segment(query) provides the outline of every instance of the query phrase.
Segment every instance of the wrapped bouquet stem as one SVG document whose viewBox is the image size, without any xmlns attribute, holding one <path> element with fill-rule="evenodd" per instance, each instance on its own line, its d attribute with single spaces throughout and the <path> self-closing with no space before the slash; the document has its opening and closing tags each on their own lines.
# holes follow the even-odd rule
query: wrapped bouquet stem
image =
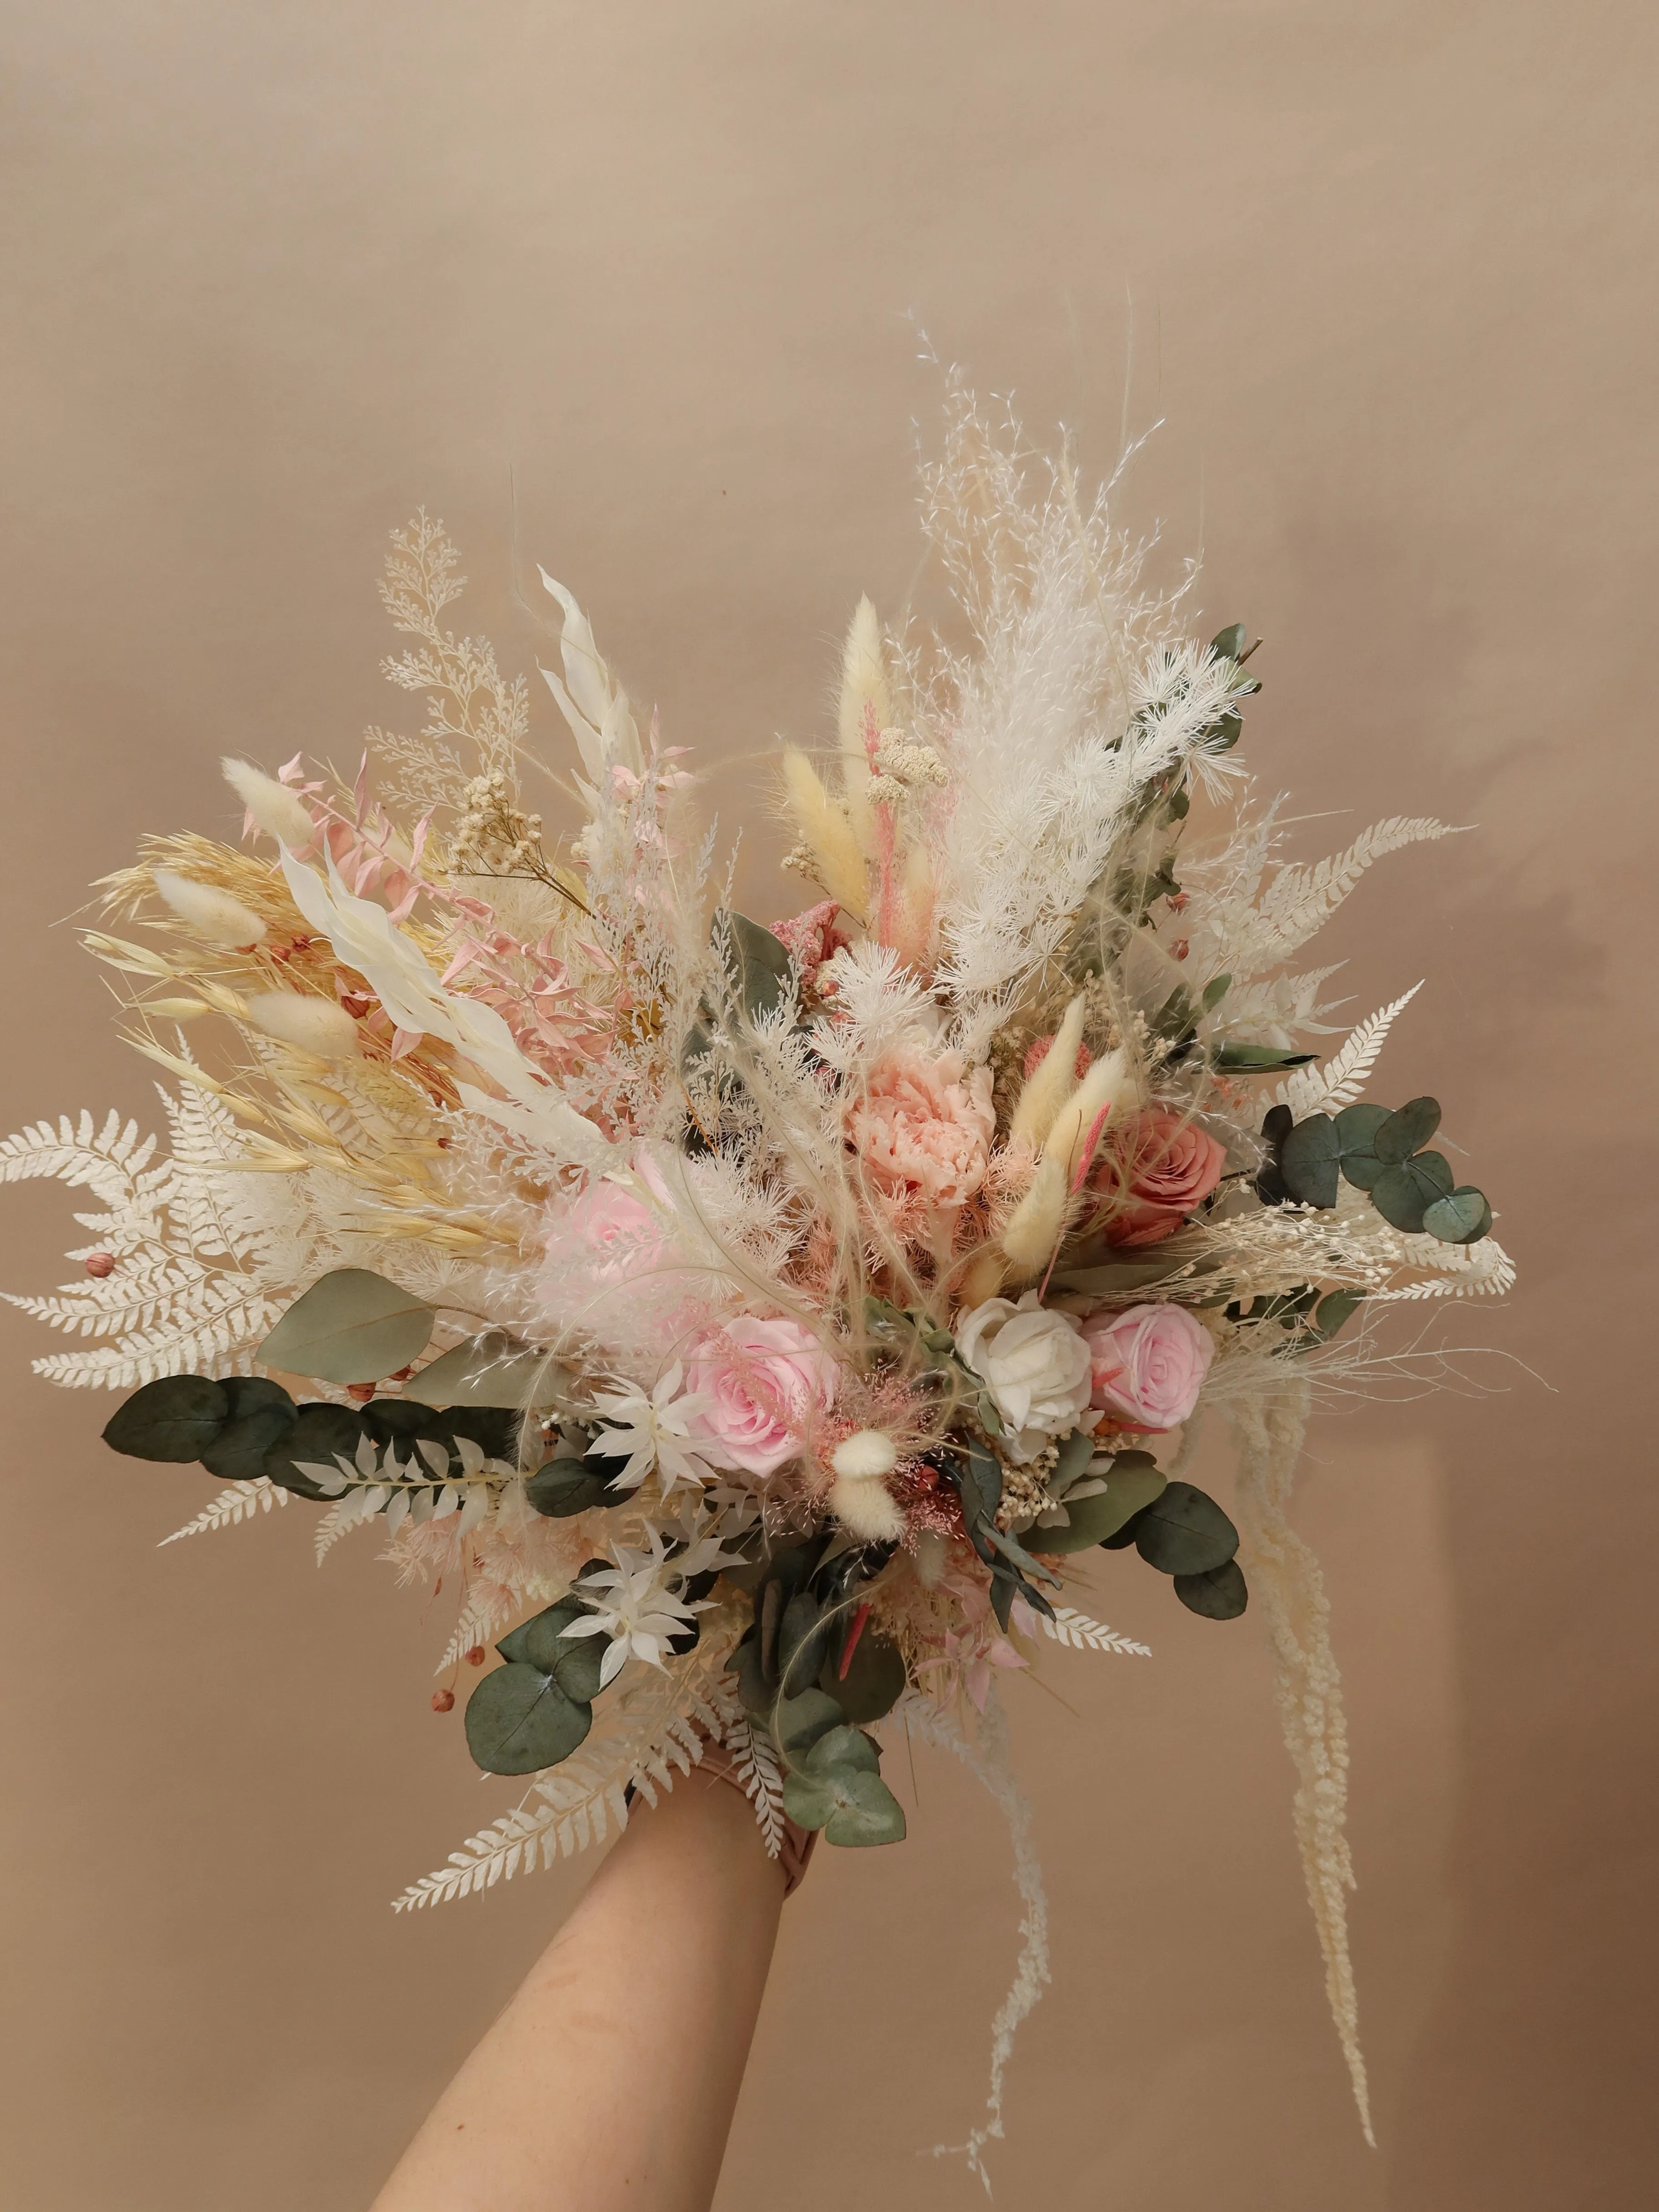
<svg viewBox="0 0 1659 2212">
<path fill-rule="evenodd" d="M 1228 1624 L 1256 1599 L 1273 1647 L 1309 1889 L 1361 2117 L 1366 2102 L 1344 1923 L 1346 1740 L 1317 1566 L 1285 1516 L 1304 1411 L 1323 1382 L 1362 1376 L 1390 1304 L 1501 1293 L 1511 1279 L 1486 1200 L 1436 1148 L 1437 1102 L 1376 1096 L 1373 1065 L 1410 991 L 1352 1027 L 1335 1020 L 1303 949 L 1377 858 L 1446 827 L 1394 817 L 1315 866 L 1288 859 L 1277 808 L 1255 796 L 1243 744 L 1261 659 L 1244 623 L 1192 629 L 1191 588 L 1155 590 L 1137 544 L 1062 465 L 1036 466 L 955 386 L 922 513 L 956 607 L 948 636 L 859 605 L 848 631 L 836 726 L 779 757 L 795 887 L 751 917 L 721 884 L 686 754 L 635 711 L 570 591 L 544 577 L 560 651 L 544 675 L 556 743 L 487 644 L 447 624 L 462 582 L 443 530 L 423 515 L 394 535 L 381 596 L 405 645 L 385 672 L 426 706 L 418 736 L 374 732 L 350 781 L 307 762 L 224 764 L 245 816 L 240 843 L 185 832 L 146 836 L 87 942 L 127 986 L 129 1035 L 162 1072 L 167 1150 L 117 1116 L 44 1121 L 0 1146 L 0 1177 L 57 1176 L 88 1194 L 72 1282 L 21 1303 L 72 1340 L 39 1365 L 56 1382 L 124 1394 L 104 1435 L 128 1459 L 200 1463 L 211 1491 L 182 1537 L 301 1506 L 322 1555 L 349 1536 L 446 1609 L 432 1705 L 463 1711 L 466 1750 L 520 1795 L 397 1904 L 441 1904 L 602 1840 L 718 1745 L 774 1853 L 789 1820 L 836 1848 L 898 1843 L 907 1825 L 883 1762 L 906 1729 L 963 1757 L 1016 1820 L 1028 1948 L 998 2035 L 992 2112 L 971 2152 L 998 2131 L 1007 2039 L 1048 1974 L 1041 1888 L 1006 1758 L 999 1676 L 1147 1654 L 1099 1618 L 1115 1577 L 1160 1577 L 1176 1617 Z M 1188 1479 L 1192 1427 L 1206 1406 L 1233 1425 L 1241 1455 L 1233 1514 Z M 580 810 L 574 836 L 550 838 L 533 803 L 545 787 Z"/>
</svg>

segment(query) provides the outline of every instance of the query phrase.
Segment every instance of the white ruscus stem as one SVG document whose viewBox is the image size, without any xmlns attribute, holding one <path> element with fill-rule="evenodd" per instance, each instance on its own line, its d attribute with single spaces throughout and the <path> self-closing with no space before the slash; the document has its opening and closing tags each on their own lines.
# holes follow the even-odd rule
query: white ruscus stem
<svg viewBox="0 0 1659 2212">
<path fill-rule="evenodd" d="M 1355 1885 L 1345 1827 L 1348 1758 L 1340 1675 L 1328 1639 L 1328 1607 L 1318 1559 L 1288 1523 L 1287 1510 L 1304 1433 L 1310 1392 L 1305 1380 L 1290 1379 L 1244 1399 L 1232 1415 L 1238 1458 L 1235 1505 L 1253 1592 L 1265 1615 L 1276 1660 L 1275 1692 L 1285 1741 L 1298 1778 L 1292 1814 L 1307 1887 L 1325 1965 L 1327 1992 L 1367 2142 L 1375 2147 L 1364 2063 L 1358 2041 L 1357 1998 L 1348 1942 L 1345 1892 Z"/>
</svg>

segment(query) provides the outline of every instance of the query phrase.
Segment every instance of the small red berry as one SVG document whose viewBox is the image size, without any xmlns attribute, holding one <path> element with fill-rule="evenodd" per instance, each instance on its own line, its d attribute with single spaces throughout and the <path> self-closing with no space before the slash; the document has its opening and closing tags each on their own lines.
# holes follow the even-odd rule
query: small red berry
<svg viewBox="0 0 1659 2212">
<path fill-rule="evenodd" d="M 97 1251 L 88 1255 L 84 1261 L 85 1272 L 88 1276 L 96 1279 L 104 1279 L 112 1273 L 116 1264 L 113 1255 L 106 1251 Z"/>
<path fill-rule="evenodd" d="M 447 1712 L 453 1709 L 456 1701 L 453 1691 L 445 1688 L 434 1692 L 431 1700 L 432 1710 L 438 1712 Z"/>
<path fill-rule="evenodd" d="M 483 1664 L 486 1655 L 484 1648 L 481 1644 L 471 1647 L 465 1655 L 468 1663 L 475 1667 L 479 1667 Z"/>
</svg>

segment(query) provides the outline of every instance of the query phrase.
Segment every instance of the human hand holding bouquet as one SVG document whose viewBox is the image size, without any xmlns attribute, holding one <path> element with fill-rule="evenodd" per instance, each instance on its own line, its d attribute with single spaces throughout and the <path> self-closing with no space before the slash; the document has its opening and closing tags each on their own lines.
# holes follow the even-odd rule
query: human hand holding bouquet
<svg viewBox="0 0 1659 2212">
<path fill-rule="evenodd" d="M 307 1500 L 319 1548 L 372 1527 L 400 1579 L 441 1590 L 454 1609 L 434 1706 L 452 1708 L 462 1665 L 500 1654 L 465 1703 L 466 1742 L 482 1768 L 527 1781 L 522 1800 L 398 1902 L 441 1902 L 602 1839 L 720 1742 L 774 1854 L 789 1819 L 836 1846 L 899 1841 L 906 1819 L 881 1770 L 896 1732 L 940 1743 L 979 1771 L 1014 1820 L 1028 1946 L 999 2031 L 988 2134 L 996 2134 L 1008 2033 L 1047 1976 L 1041 1897 L 993 1684 L 1060 1646 L 1142 1654 L 1074 1601 L 1137 1559 L 1194 1614 L 1229 1621 L 1257 1594 L 1276 1654 L 1308 1879 L 1340 2034 L 1366 2112 L 1343 1915 L 1345 1735 L 1316 1566 L 1285 1517 L 1310 1390 L 1364 1371 L 1366 1322 L 1389 1303 L 1502 1292 L 1512 1279 L 1485 1199 L 1432 1148 L 1439 1107 L 1363 1097 L 1399 998 L 1316 1064 L 1328 969 L 1296 972 L 1295 957 L 1377 857 L 1444 827 L 1395 818 L 1313 868 L 1281 863 L 1274 808 L 1255 808 L 1237 749 L 1258 678 L 1243 625 L 1202 642 L 1066 467 L 1034 483 L 956 389 L 941 461 L 925 474 L 926 520 L 973 643 L 959 651 L 915 623 L 890 635 L 865 601 L 848 635 L 836 745 L 781 760 L 810 903 L 765 928 L 710 885 L 714 845 L 691 826 L 684 755 L 638 724 L 570 592 L 544 578 L 561 618 L 561 667 L 544 675 L 574 746 L 581 833 L 550 852 L 522 779 L 562 773 L 532 746 L 528 689 L 440 619 L 460 587 L 447 540 L 424 516 L 395 538 L 382 597 L 410 646 L 386 672 L 428 703 L 420 738 L 374 732 L 356 779 L 226 763 L 247 814 L 242 849 L 189 834 L 147 839 L 138 865 L 104 884 L 112 921 L 88 942 L 131 981 L 135 1042 L 169 1073 L 170 1159 L 118 1119 L 42 1123 L 0 1147 L 5 1179 L 52 1174 L 94 1193 L 82 1279 L 25 1306 L 89 1342 L 39 1364 L 57 1382 L 131 1390 L 105 1435 L 131 1456 L 201 1463 L 222 1487 L 181 1537 Z M 1231 1421 L 1241 1450 L 1233 1518 L 1187 1477 L 1204 1411 Z"/>
</svg>

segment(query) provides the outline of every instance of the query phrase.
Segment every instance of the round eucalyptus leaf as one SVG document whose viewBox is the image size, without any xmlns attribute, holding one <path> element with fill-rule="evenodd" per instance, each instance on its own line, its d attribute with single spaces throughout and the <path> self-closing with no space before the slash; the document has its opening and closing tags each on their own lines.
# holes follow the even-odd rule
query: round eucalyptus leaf
<svg viewBox="0 0 1659 2212">
<path fill-rule="evenodd" d="M 1248 1602 L 1248 1588 L 1244 1576 L 1235 1560 L 1228 1560 L 1219 1566 L 1200 1574 L 1175 1576 L 1172 1583 L 1176 1595 L 1189 1610 L 1206 1618 L 1221 1620 L 1237 1618 L 1245 1611 Z"/>
<path fill-rule="evenodd" d="M 1134 1540 L 1141 1557 L 1158 1571 L 1174 1576 L 1201 1575 L 1231 1559 L 1237 1548 L 1238 1533 L 1228 1516 L 1208 1495 L 1185 1481 L 1173 1481 L 1136 1518 Z"/>
<path fill-rule="evenodd" d="M 775 1699 L 775 1686 L 768 1683 L 763 1670 L 758 1632 L 751 1629 L 740 1641 L 727 1662 L 726 1671 L 736 1678 L 738 1698 L 749 1714 L 759 1716 L 769 1712 Z"/>
<path fill-rule="evenodd" d="M 1285 1139 L 1279 1155 L 1279 1174 L 1291 1198 L 1303 1204 L 1328 1210 L 1335 1206 L 1340 1183 L 1340 1143 L 1334 1121 L 1328 1115 L 1319 1113 L 1295 1125 Z"/>
<path fill-rule="evenodd" d="M 526 1482 L 526 1498 L 536 1511 L 546 1517 L 564 1518 L 614 1502 L 599 1463 L 578 1458 L 554 1459 L 548 1462 Z"/>
<path fill-rule="evenodd" d="M 811 1750 L 828 1732 L 843 1726 L 844 1716 L 838 1699 L 817 1688 L 809 1688 L 794 1696 L 785 1698 L 776 1709 L 775 1732 L 781 1748 L 798 1758 Z"/>
<path fill-rule="evenodd" d="M 779 1630 L 777 1661 L 781 1686 L 791 1692 L 805 1688 L 817 1679 L 824 1663 L 829 1643 L 829 1631 L 822 1620 L 822 1607 L 810 1593 L 801 1589 L 790 1597 L 783 1609 Z"/>
<path fill-rule="evenodd" d="M 823 1828 L 826 1842 L 836 1847 L 870 1847 L 903 1841 L 908 1829 L 903 1811 L 878 1773 L 860 1771 L 836 1776 L 836 1808 Z"/>
<path fill-rule="evenodd" d="M 598 1636 L 570 1637 L 564 1632 L 587 1611 L 578 1598 L 568 1597 L 523 1623 L 498 1642 L 496 1649 L 507 1662 L 529 1666 L 552 1679 L 572 1702 L 591 1704 L 600 1689 L 599 1675 L 606 1648 L 606 1638 Z"/>
<path fill-rule="evenodd" d="M 1236 623 L 1219 630 L 1210 642 L 1210 653 L 1217 658 L 1237 661 L 1245 647 L 1247 636 L 1246 624 Z"/>
<path fill-rule="evenodd" d="M 364 1430 L 361 1417 L 351 1410 L 320 1401 L 300 1405 L 292 1427 L 269 1450 L 259 1471 L 272 1482 L 305 1498 L 321 1501 L 327 1494 L 296 1464 L 301 1462 L 329 1466 L 340 1457 L 351 1463 Z"/>
<path fill-rule="evenodd" d="M 1385 1165 L 1401 1164 L 1427 1144 L 1439 1126 L 1442 1113 L 1437 1101 L 1425 1095 L 1410 1101 L 1379 1124 L 1372 1138 L 1370 1149 Z"/>
<path fill-rule="evenodd" d="M 1376 1157 L 1374 1147 L 1376 1131 L 1391 1118 L 1390 1109 L 1382 1106 L 1361 1103 L 1345 1108 L 1335 1118 L 1340 1171 L 1344 1177 L 1356 1188 L 1370 1191 L 1385 1164 Z"/>
<path fill-rule="evenodd" d="M 849 1722 L 861 1723 L 878 1719 L 890 1711 L 905 1688 L 907 1678 L 903 1659 L 896 1645 L 866 1626 L 860 1637 L 844 1675 L 839 1674 L 833 1649 L 819 1676 L 819 1687 L 836 1700 Z"/>
<path fill-rule="evenodd" d="M 1476 1186 L 1462 1186 L 1430 1204 L 1425 1210 L 1423 1229 L 1441 1242 L 1468 1246 L 1481 1240 L 1490 1232 L 1493 1218 L 1489 1202 Z"/>
<path fill-rule="evenodd" d="M 1385 1167 L 1369 1194 L 1377 1212 L 1393 1226 L 1407 1234 L 1421 1232 L 1427 1207 L 1452 1191 L 1453 1179 L 1450 1169 L 1443 1156 L 1433 1152 L 1418 1154 L 1399 1164 Z"/>
<path fill-rule="evenodd" d="M 203 1376 L 182 1376 L 160 1378 L 141 1388 L 120 1406 L 102 1430 L 103 1440 L 118 1453 L 155 1462 L 181 1463 L 198 1460 L 216 1438 L 230 1414 L 230 1396 L 222 1383 Z"/>
<path fill-rule="evenodd" d="M 483 1771 L 509 1775 L 530 1773 L 556 1765 L 576 1749 L 590 1732 L 592 1705 L 570 1699 L 551 1677 L 528 1665 L 510 1662 L 483 1678 L 473 1692 L 465 1709 L 465 1731 L 471 1755 Z"/>
<path fill-rule="evenodd" d="M 1066 1501 L 1068 1526 L 1035 1526 L 1024 1534 L 1025 1548 L 1032 1553 L 1063 1555 L 1106 1542 L 1164 1491 L 1166 1479 L 1146 1454 L 1124 1454 L 1104 1474 L 1105 1489 L 1085 1498 Z"/>
<path fill-rule="evenodd" d="M 1340 1290 L 1328 1293 L 1321 1298 L 1313 1316 L 1313 1325 L 1322 1337 L 1327 1339 L 1335 1335 L 1364 1302 L 1364 1294 L 1359 1291 Z"/>
<path fill-rule="evenodd" d="M 353 1267 L 336 1270 L 323 1277 L 292 1304 L 261 1345 L 257 1356 L 260 1364 L 345 1385 L 376 1382 L 417 1359 L 429 1339 L 434 1316 L 428 1304 L 371 1270 Z"/>
<path fill-rule="evenodd" d="M 229 1401 L 228 1419 L 214 1442 L 200 1454 L 202 1464 L 222 1481 L 253 1480 L 264 1473 L 266 1456 L 274 1447 L 279 1445 L 295 1425 L 297 1408 L 286 1389 L 264 1377 L 227 1377 L 222 1386 Z"/>
</svg>

